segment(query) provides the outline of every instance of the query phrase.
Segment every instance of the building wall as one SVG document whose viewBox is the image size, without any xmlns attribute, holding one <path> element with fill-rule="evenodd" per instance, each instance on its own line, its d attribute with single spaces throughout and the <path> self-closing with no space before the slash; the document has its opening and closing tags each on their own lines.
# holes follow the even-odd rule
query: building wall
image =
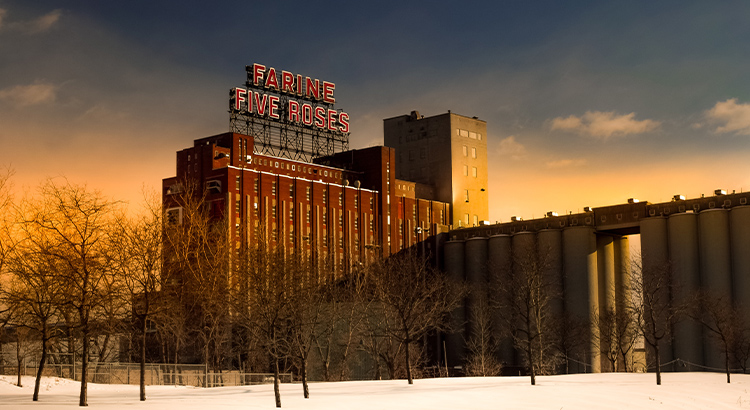
<svg viewBox="0 0 750 410">
<path fill-rule="evenodd" d="M 629 253 L 626 235 L 640 233 L 642 272 L 658 272 L 670 268 L 671 286 L 665 286 L 660 296 L 677 306 L 689 302 L 696 292 L 701 289 L 736 306 L 746 306 L 749 302 L 747 288 L 747 234 L 750 230 L 750 193 L 744 192 L 660 203 L 636 202 L 591 209 L 583 213 L 558 216 L 551 213 L 546 218 L 453 230 L 449 234 L 452 253 L 445 252 L 448 275 L 468 277 L 468 266 L 461 267 L 451 261 L 469 261 L 469 252 L 458 256 L 456 243 L 466 243 L 475 238 L 490 238 L 490 244 L 502 238 L 511 238 L 513 245 L 511 253 L 520 251 L 515 240 L 535 231 L 540 239 L 547 236 L 562 237 L 561 252 L 557 248 L 558 240 L 550 238 L 547 252 L 562 270 L 551 270 L 560 274 L 563 281 L 564 307 L 552 307 L 581 322 L 587 322 L 597 313 L 601 314 L 609 309 L 621 309 L 629 297 L 627 283 L 630 278 Z M 697 321 L 683 320 L 673 324 L 670 337 L 661 342 L 661 363 L 669 363 L 676 359 L 684 360 L 686 366 L 666 365 L 663 370 L 701 370 L 704 366 L 719 368 L 723 367 L 721 349 Z M 602 353 L 609 346 L 603 346 L 596 327 L 592 325 L 586 331 L 586 350 L 568 363 L 568 370 L 576 372 L 600 371 L 610 369 Z M 639 345 L 626 360 L 643 368 L 643 347 Z M 652 361 L 654 352 L 646 346 L 645 353 Z M 506 354 L 501 357 L 508 362 Z"/>
<path fill-rule="evenodd" d="M 361 263 L 367 263 L 382 254 L 389 255 L 426 239 L 429 235 L 447 230 L 442 225 L 449 211 L 449 204 L 404 196 L 405 190 L 399 191 L 395 178 L 394 165 L 395 150 L 387 147 L 375 147 L 341 153 L 309 163 L 253 153 L 253 138 L 231 132 L 194 141 L 194 146 L 177 152 L 177 176 L 163 180 L 165 208 L 178 209 L 175 199 L 181 191 L 180 185 L 193 181 L 201 191 L 205 188 L 212 217 L 227 218 L 231 237 L 237 249 L 262 241 L 291 250 L 305 252 L 320 260 L 329 256 L 340 274 Z"/>
<path fill-rule="evenodd" d="M 384 144 L 396 148 L 396 178 L 433 186 L 436 201 L 451 203 L 451 213 L 448 223 L 456 227 L 476 226 L 489 219 L 488 206 L 487 139 L 485 121 L 450 113 L 425 118 L 415 111 L 408 115 L 404 115 L 384 120 Z"/>
</svg>

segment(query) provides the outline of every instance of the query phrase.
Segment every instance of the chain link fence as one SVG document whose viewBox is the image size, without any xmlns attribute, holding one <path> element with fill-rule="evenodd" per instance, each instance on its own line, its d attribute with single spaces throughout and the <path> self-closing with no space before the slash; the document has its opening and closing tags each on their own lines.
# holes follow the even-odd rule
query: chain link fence
<svg viewBox="0 0 750 410">
<path fill-rule="evenodd" d="M 229 370 L 217 372 L 212 371 L 204 365 L 198 364 L 166 364 L 146 363 L 145 368 L 145 381 L 147 385 L 187 386 L 204 387 L 241 386 L 273 383 L 273 373 L 248 373 L 235 370 Z M 93 383 L 139 385 L 140 363 L 103 363 L 89 362 L 87 380 Z M 58 377 L 76 380 L 81 380 L 81 362 L 76 361 L 75 356 L 66 354 L 49 361 L 44 366 L 44 376 Z M 6 354 L 0 361 L 0 374 L 7 375 L 17 375 L 19 367 L 15 359 Z M 26 359 L 21 362 L 20 371 L 23 376 L 36 376 L 38 365 L 38 359 Z M 290 373 L 280 373 L 279 378 L 281 383 L 294 383 L 294 375 Z"/>
</svg>

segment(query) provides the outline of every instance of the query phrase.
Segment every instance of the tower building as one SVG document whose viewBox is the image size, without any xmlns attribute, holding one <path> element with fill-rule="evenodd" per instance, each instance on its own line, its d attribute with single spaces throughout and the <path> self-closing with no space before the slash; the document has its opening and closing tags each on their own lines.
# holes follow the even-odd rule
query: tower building
<svg viewBox="0 0 750 410">
<path fill-rule="evenodd" d="M 385 146 L 396 148 L 396 178 L 412 181 L 432 187 L 436 201 L 451 203 L 451 214 L 448 222 L 453 228 L 477 226 L 489 219 L 488 201 L 487 141 L 486 122 L 475 117 L 467 117 L 450 112 L 430 117 L 423 117 L 416 110 L 407 115 L 384 119 L 384 140 Z"/>
</svg>

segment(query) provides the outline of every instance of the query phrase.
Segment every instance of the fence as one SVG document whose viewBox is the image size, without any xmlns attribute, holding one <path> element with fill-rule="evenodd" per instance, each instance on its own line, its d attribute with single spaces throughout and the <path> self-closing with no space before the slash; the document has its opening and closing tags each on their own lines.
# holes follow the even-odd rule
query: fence
<svg viewBox="0 0 750 410">
<path fill-rule="evenodd" d="M 205 387 L 240 386 L 273 383 L 273 373 L 247 373 L 236 370 L 230 370 L 218 372 L 212 372 L 204 365 L 176 364 L 159 364 L 147 363 L 145 367 L 145 375 L 144 379 L 147 385 L 165 385 Z M 88 367 L 87 380 L 94 383 L 113 384 L 139 384 L 140 367 L 139 363 L 99 363 L 91 362 Z M 44 369 L 44 375 L 81 380 L 81 362 L 72 363 L 46 363 Z M 21 375 L 35 376 L 38 368 L 37 361 L 24 360 L 21 367 Z M 17 364 L 6 361 L 0 369 L 0 374 L 17 375 Z M 280 383 L 291 383 L 295 380 L 293 373 L 280 373 L 279 377 Z"/>
</svg>

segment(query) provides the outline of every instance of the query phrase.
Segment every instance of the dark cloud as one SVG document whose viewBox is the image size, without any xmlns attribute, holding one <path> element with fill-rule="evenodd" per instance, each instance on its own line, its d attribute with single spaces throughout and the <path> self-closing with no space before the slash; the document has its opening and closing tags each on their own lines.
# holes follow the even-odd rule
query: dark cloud
<svg viewBox="0 0 750 410">
<path fill-rule="evenodd" d="M 0 61 L 0 140 L 15 151 L 41 150 L 44 165 L 17 170 L 27 172 L 77 172 L 83 177 L 93 172 L 139 188 L 151 168 L 153 183 L 173 172 L 175 151 L 191 144 L 193 139 L 228 130 L 227 90 L 244 82 L 244 65 L 256 62 L 335 82 L 337 105 L 351 115 L 353 148 L 382 143 L 382 119 L 416 110 L 427 116 L 451 111 L 487 120 L 489 141 L 509 164 L 493 163 L 490 171 L 502 176 L 493 188 L 505 205 L 523 184 L 543 183 L 548 172 L 583 181 L 606 168 L 608 176 L 634 174 L 632 168 L 713 156 L 735 164 L 734 159 L 750 154 L 750 147 L 739 138 L 721 138 L 717 130 L 745 133 L 745 106 L 750 100 L 750 86 L 745 77 L 750 65 L 750 26 L 743 21 L 750 12 L 750 3 L 687 1 L 498 1 L 366 2 L 355 6 L 350 2 L 223 2 L 83 1 L 79 2 L 0 0 L 0 56 L 13 56 Z M 550 125 L 554 119 L 578 120 L 580 133 L 603 138 L 626 134 L 602 144 Z M 4 148 L 0 164 L 9 162 L 14 154 Z M 106 159 L 110 151 L 117 150 L 118 162 Z M 736 173 L 750 176 L 746 167 Z"/>
</svg>

